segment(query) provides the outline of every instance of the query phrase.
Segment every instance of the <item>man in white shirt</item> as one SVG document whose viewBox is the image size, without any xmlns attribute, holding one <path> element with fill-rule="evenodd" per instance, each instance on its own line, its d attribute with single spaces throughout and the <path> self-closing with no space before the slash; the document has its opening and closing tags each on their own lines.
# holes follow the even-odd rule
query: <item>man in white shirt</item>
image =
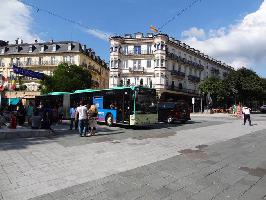
<svg viewBox="0 0 266 200">
<path fill-rule="evenodd" d="M 244 115 L 244 126 L 246 124 L 246 120 L 250 121 L 249 122 L 250 127 L 251 125 L 250 113 L 251 109 L 245 106 L 242 108 L 242 112 Z"/>
<path fill-rule="evenodd" d="M 78 121 L 79 133 L 81 137 L 85 136 L 86 132 L 87 115 L 87 108 L 84 104 L 83 101 L 80 101 L 80 105 L 81 106 L 77 107 L 77 110 L 75 118 L 77 120 L 78 118 Z"/>
</svg>

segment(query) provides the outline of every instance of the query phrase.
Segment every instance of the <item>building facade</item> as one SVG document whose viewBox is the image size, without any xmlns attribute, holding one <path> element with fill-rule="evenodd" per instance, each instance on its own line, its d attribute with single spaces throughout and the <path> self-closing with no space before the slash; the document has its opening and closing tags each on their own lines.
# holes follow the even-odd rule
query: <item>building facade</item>
<svg viewBox="0 0 266 200">
<path fill-rule="evenodd" d="M 127 33 L 124 37 L 118 36 L 110 37 L 110 68 L 109 87 L 113 87 L 121 85 L 141 85 L 154 88 L 157 90 L 159 97 L 167 93 L 178 94 L 190 96 L 195 96 L 199 95 L 199 83 L 206 78 L 213 76 L 223 79 L 233 68 L 208 56 L 180 41 L 170 37 L 165 34 L 148 34 L 145 36 L 141 33 L 137 33 L 133 35 Z"/>
<path fill-rule="evenodd" d="M 0 73 L 8 82 L 6 87 L 9 88 L 12 79 L 18 80 L 18 75 L 14 74 L 12 69 L 13 63 L 20 67 L 34 71 L 43 73 L 47 75 L 53 75 L 54 71 L 60 63 L 65 63 L 78 65 L 84 67 L 90 71 L 92 75 L 92 88 L 108 88 L 109 80 L 109 70 L 105 61 L 95 54 L 93 50 L 83 45 L 78 42 L 70 41 L 62 41 L 56 42 L 52 41 L 43 43 L 36 42 L 31 44 L 25 43 L 19 38 L 14 44 L 9 44 L 3 41 L 0 41 Z M 40 87 L 40 80 L 25 76 L 20 76 L 19 80 L 21 84 L 26 86 L 25 92 L 33 94 L 39 94 Z"/>
</svg>

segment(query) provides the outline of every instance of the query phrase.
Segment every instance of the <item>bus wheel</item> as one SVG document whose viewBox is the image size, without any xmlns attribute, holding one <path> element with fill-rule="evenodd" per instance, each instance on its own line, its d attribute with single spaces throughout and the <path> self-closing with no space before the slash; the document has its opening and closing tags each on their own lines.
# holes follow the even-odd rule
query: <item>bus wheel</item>
<svg viewBox="0 0 266 200">
<path fill-rule="evenodd" d="M 106 125 L 108 126 L 112 126 L 113 124 L 113 119 L 112 114 L 108 113 L 110 114 L 107 114 L 106 119 Z"/>
<path fill-rule="evenodd" d="M 169 123 L 169 124 L 173 122 L 173 120 L 171 116 L 170 115 L 167 119 L 167 123 Z"/>
</svg>

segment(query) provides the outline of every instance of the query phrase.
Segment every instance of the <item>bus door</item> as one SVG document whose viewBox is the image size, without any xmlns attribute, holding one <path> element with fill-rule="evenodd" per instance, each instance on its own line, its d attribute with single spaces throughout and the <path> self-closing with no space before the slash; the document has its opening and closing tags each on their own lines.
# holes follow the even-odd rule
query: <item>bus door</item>
<svg viewBox="0 0 266 200">
<path fill-rule="evenodd" d="M 97 107 L 98 111 L 98 121 L 101 122 L 105 122 L 107 121 L 107 117 L 110 117 L 112 119 L 112 123 L 116 123 L 117 117 L 117 110 L 115 109 L 110 109 L 109 107 L 107 108 L 104 107 L 104 100 L 103 96 L 98 96 L 96 97 L 97 96 L 93 97 L 93 104 Z"/>
</svg>

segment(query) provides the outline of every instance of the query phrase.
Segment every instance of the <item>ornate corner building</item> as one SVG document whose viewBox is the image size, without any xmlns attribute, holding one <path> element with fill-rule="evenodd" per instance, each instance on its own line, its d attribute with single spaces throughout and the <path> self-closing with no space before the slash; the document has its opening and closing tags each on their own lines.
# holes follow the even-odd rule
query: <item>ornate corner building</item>
<svg viewBox="0 0 266 200">
<path fill-rule="evenodd" d="M 160 98 L 165 99 L 166 97 L 178 95 L 199 97 L 199 89 L 198 89 L 200 81 L 212 76 L 224 79 L 233 68 L 204 54 L 188 45 L 165 34 L 155 34 L 149 33 L 145 36 L 141 33 L 135 33 L 134 35 L 130 34 L 126 34 L 125 36 L 114 36 L 110 38 L 110 68 L 109 87 L 113 87 L 121 85 L 142 85 L 148 87 L 155 88 Z"/>
<path fill-rule="evenodd" d="M 25 76 L 18 77 L 18 75 L 14 74 L 12 67 L 13 65 L 34 71 L 43 73 L 47 75 L 53 75 L 54 71 L 60 63 L 65 63 L 78 65 L 84 67 L 90 71 L 92 75 L 92 88 L 108 88 L 109 80 L 109 69 L 105 61 L 95 54 L 93 50 L 75 41 L 59 41 L 41 42 L 35 41 L 35 43 L 24 43 L 20 38 L 13 44 L 9 44 L 7 42 L 0 40 L 0 73 L 8 82 L 6 85 L 7 90 L 6 94 L 12 98 L 18 97 L 23 98 L 34 98 L 35 95 L 39 95 L 40 80 Z M 20 84 L 26 86 L 24 91 L 18 91 L 10 92 L 10 86 L 13 79 L 17 80 L 19 77 Z M 3 77 L 1 82 L 3 85 Z M 18 80 L 16 84 L 18 85 Z"/>
</svg>

